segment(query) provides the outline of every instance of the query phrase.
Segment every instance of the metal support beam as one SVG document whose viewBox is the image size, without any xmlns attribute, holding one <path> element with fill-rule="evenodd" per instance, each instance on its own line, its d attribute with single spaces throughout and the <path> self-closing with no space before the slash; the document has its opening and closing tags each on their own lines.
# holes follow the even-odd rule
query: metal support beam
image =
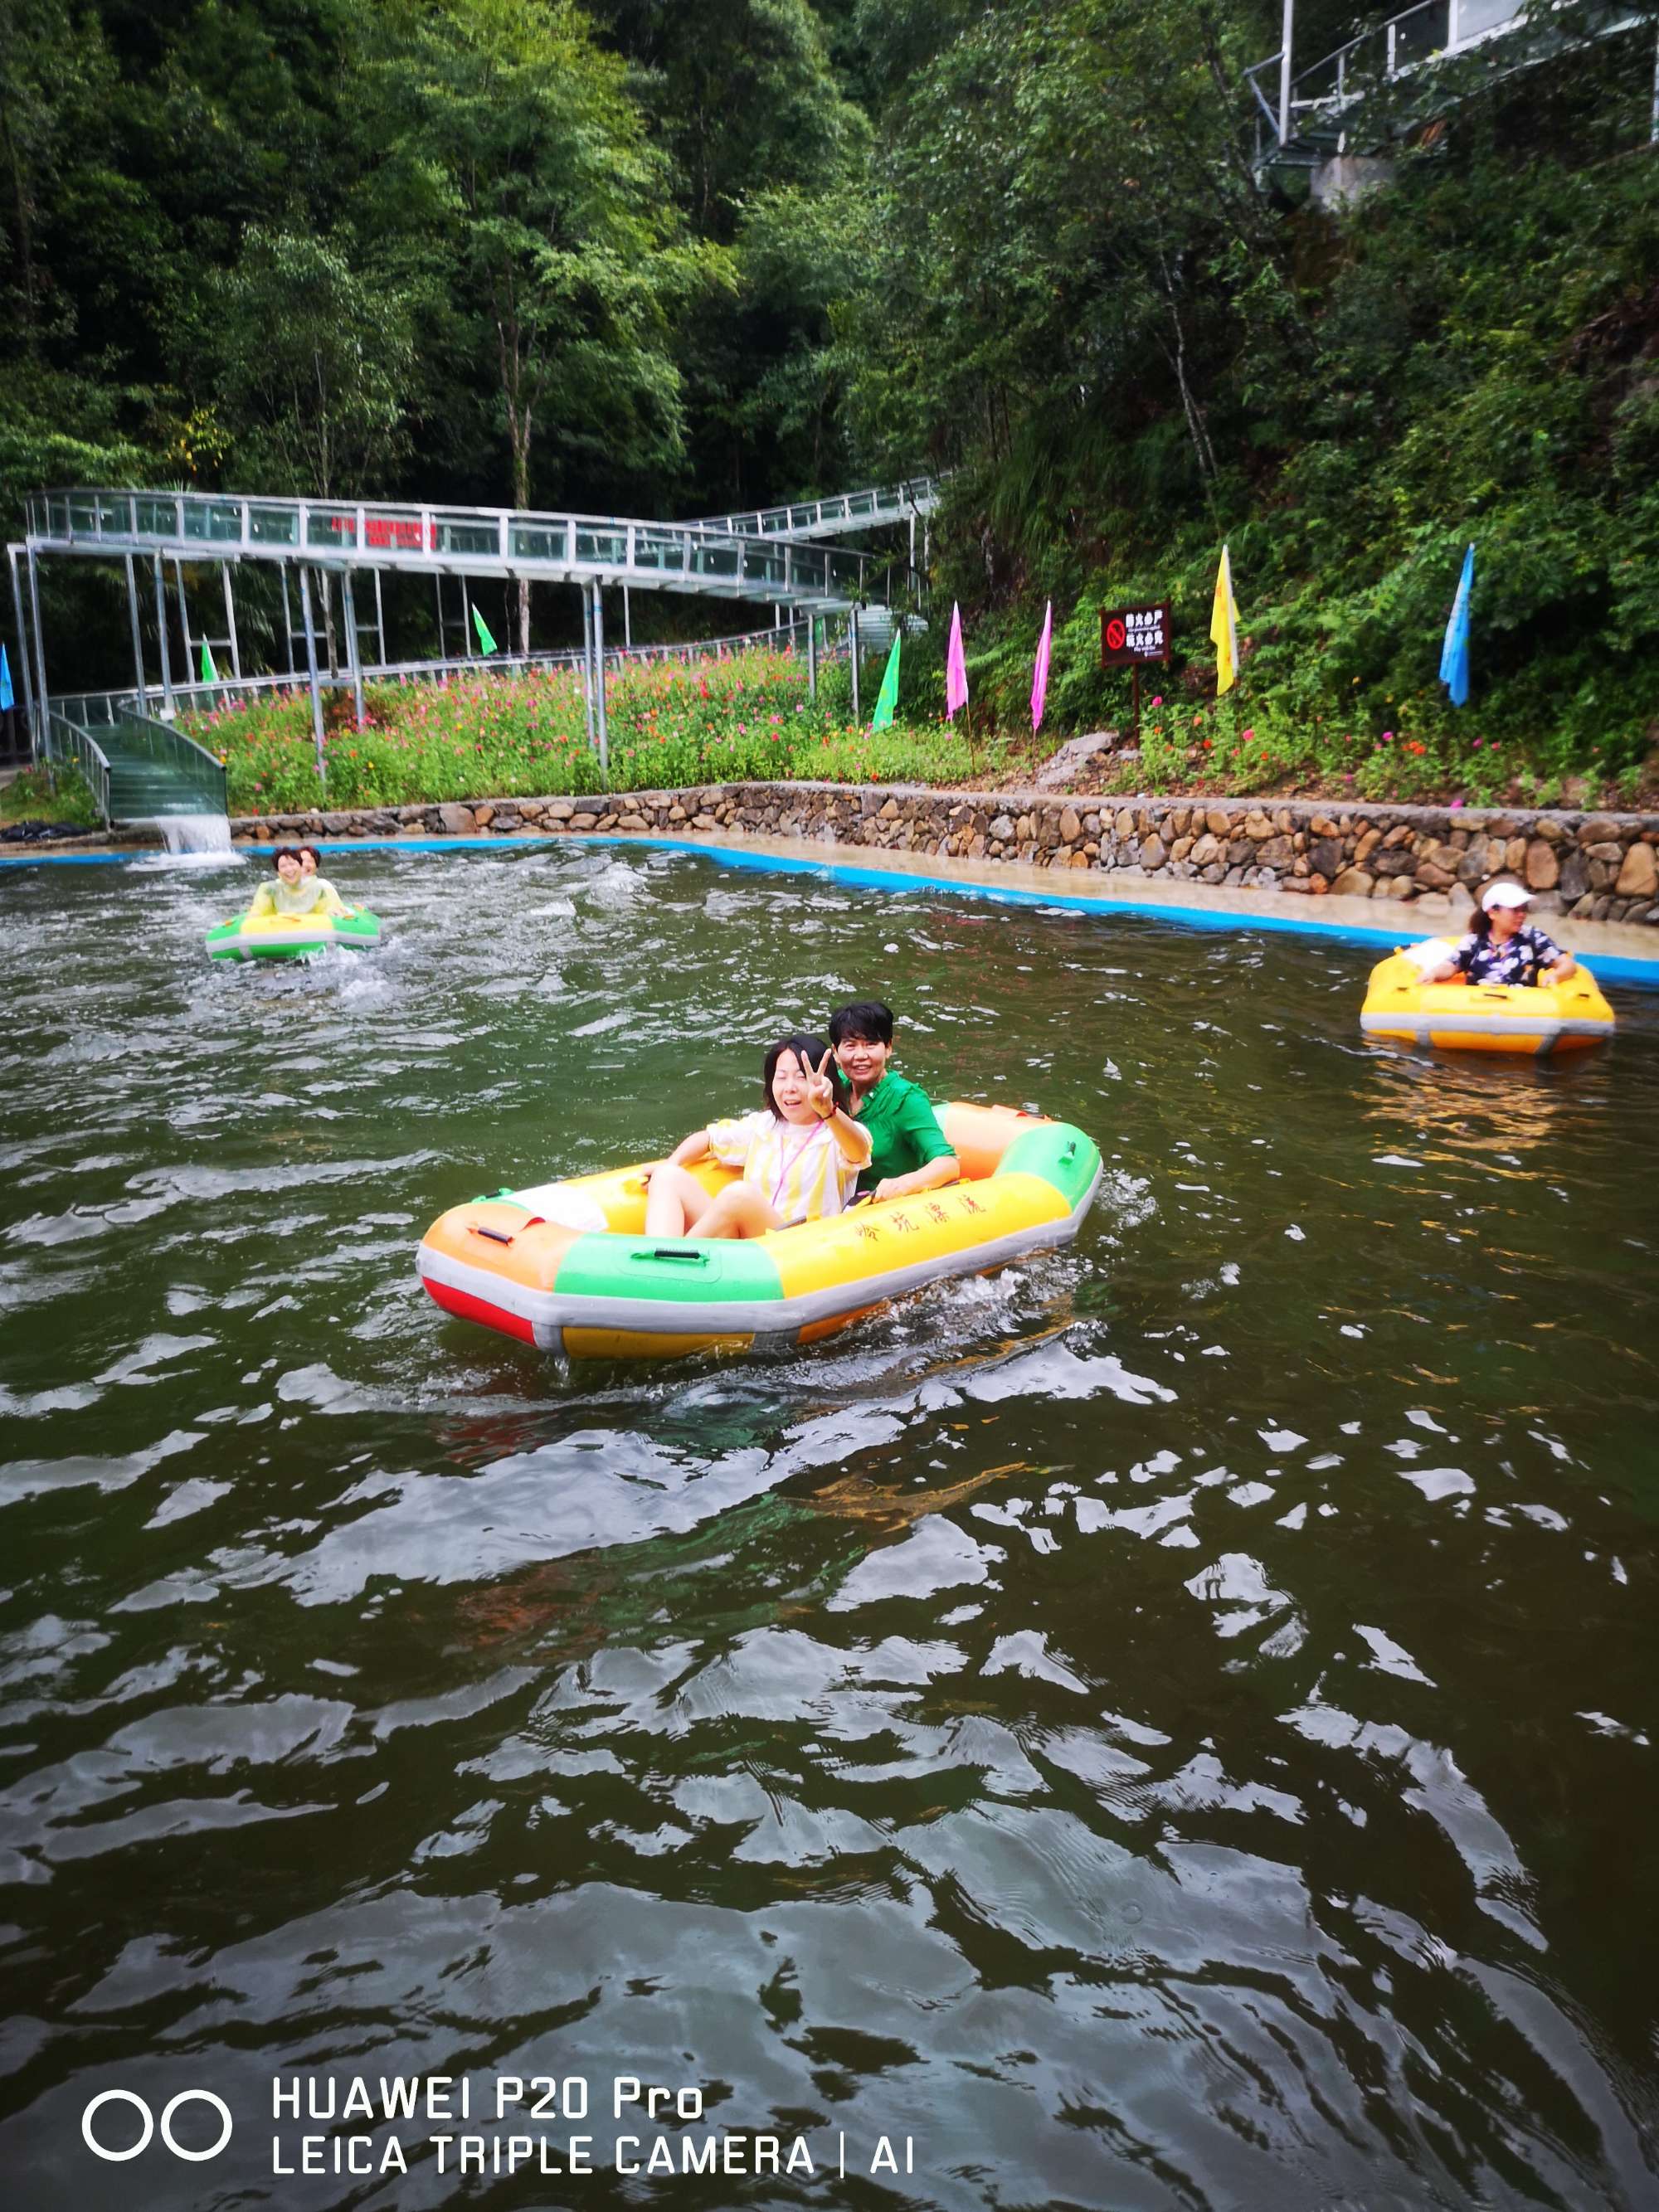
<svg viewBox="0 0 1659 2212">
<path fill-rule="evenodd" d="M 1291 132 L 1292 52 L 1295 0 L 1283 0 L 1278 131 L 1279 143 L 1282 149 L 1288 141 Z"/>
<path fill-rule="evenodd" d="M 170 649 L 167 634 L 165 580 L 161 556 L 159 551 L 154 556 L 153 577 L 158 628 L 160 666 L 163 699 L 163 717 L 170 721 L 177 712 L 172 681 Z"/>
<path fill-rule="evenodd" d="M 596 674 L 596 712 L 598 750 L 602 776 L 608 777 L 608 727 L 605 659 L 602 587 L 596 579 L 592 585 L 593 650 Z"/>
<path fill-rule="evenodd" d="M 232 564 L 228 562 L 222 565 L 222 574 L 227 626 L 227 636 L 234 680 L 240 682 L 242 674 L 232 581 Z"/>
<path fill-rule="evenodd" d="M 591 597 L 586 585 L 579 585 L 583 618 L 582 683 L 587 741 L 591 748 L 596 744 L 592 657 L 592 616 Z"/>
<path fill-rule="evenodd" d="M 32 548 L 27 556 L 30 605 L 33 631 L 37 706 L 39 720 L 39 748 L 44 751 L 49 708 L 49 694 L 44 647 L 44 631 L 40 607 L 37 555 Z"/>
<path fill-rule="evenodd" d="M 348 569 L 342 573 L 341 583 L 343 617 L 347 639 L 349 671 L 353 687 L 356 726 L 360 731 L 365 726 L 366 716 L 360 647 L 356 624 L 354 585 L 351 571 Z"/>
<path fill-rule="evenodd" d="M 848 627 L 851 673 L 851 697 L 853 722 L 856 727 L 861 721 L 860 687 L 860 630 L 858 609 L 855 605 L 848 611 Z"/>
<path fill-rule="evenodd" d="M 134 556 L 128 555 L 125 560 L 136 690 L 141 709 L 148 711 L 148 696 L 142 643 L 139 607 Z"/>
<path fill-rule="evenodd" d="M 384 667 L 388 665 L 386 652 L 381 571 L 377 568 L 373 572 L 374 583 L 375 612 L 378 647 L 378 665 Z"/>
<path fill-rule="evenodd" d="M 297 674 L 295 639 L 287 564 L 279 567 L 282 592 L 283 620 L 287 652 L 287 672 L 290 675 Z"/>
<path fill-rule="evenodd" d="M 809 614 L 807 617 L 807 635 L 806 646 L 807 677 L 809 697 L 816 703 L 817 693 L 817 617 Z"/>
<path fill-rule="evenodd" d="M 30 732 L 31 746 L 39 753 L 40 741 L 36 715 L 31 652 L 26 624 L 19 565 L 19 546 L 12 545 L 7 548 L 16 632 L 19 673 L 22 686 L 25 722 Z"/>
<path fill-rule="evenodd" d="M 181 560 L 175 556 L 173 563 L 180 623 L 184 643 L 185 664 L 185 682 L 187 685 L 196 681 L 198 672 L 191 631 Z"/>
<path fill-rule="evenodd" d="M 308 568 L 302 565 L 300 571 L 301 603 L 307 655 L 307 665 L 312 710 L 316 770 L 325 792 L 326 787 L 326 769 L 315 633 Z"/>
<path fill-rule="evenodd" d="M 624 644 L 626 648 L 632 649 L 630 591 L 625 584 L 623 587 L 623 598 L 624 628 Z"/>
</svg>

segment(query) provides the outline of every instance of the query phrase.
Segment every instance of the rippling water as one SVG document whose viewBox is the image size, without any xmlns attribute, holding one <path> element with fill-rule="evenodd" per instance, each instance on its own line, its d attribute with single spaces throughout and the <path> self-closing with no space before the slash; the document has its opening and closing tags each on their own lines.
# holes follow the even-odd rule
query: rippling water
<svg viewBox="0 0 1659 2212">
<path fill-rule="evenodd" d="M 330 866 L 387 924 L 382 952 L 296 969 L 210 969 L 198 936 L 247 890 L 236 868 L 40 869 L 0 882 L 10 1054 L 1 1084 L 0 1952 L 0 2155 L 15 2206 L 806 2204 L 1171 2208 L 1655 2205 L 1656 1275 L 1659 1001 L 1625 993 L 1613 1052 L 1545 1069 L 1372 1052 L 1357 1033 L 1364 950 L 839 889 L 673 856 L 563 848 L 452 857 L 368 853 Z M 1108 1179 L 1072 1251 L 917 1301 L 812 1353 L 739 1364 L 574 1371 L 440 1315 L 416 1284 L 412 1244 L 441 1207 L 477 1191 L 647 1155 L 749 1095 L 763 1041 L 856 990 L 908 1014 L 902 1065 L 937 1092 L 1034 1103 L 1097 1135 Z M 592 2084 L 592 2174 L 457 2181 L 423 2150 L 404 2178 L 273 2173 L 271 2076 L 576 2077 Z M 615 2076 L 703 2094 L 685 2134 L 802 2137 L 813 2178 L 619 2177 Z M 161 2106 L 197 2084 L 227 2100 L 236 2133 L 216 2160 L 100 2163 L 80 2136 L 87 2100 L 117 2087 Z M 186 2147 L 214 2133 L 199 2106 L 175 2124 Z"/>
</svg>

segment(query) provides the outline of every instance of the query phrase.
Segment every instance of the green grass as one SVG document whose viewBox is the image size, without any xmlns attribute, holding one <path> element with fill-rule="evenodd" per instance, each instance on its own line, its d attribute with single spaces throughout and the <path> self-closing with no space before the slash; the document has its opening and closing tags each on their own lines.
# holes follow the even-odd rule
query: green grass
<svg viewBox="0 0 1659 2212">
<path fill-rule="evenodd" d="M 267 814 L 495 798 L 669 788 L 750 780 L 908 782 L 939 787 L 1024 785 L 1060 734 L 1046 731 L 1037 756 L 1018 720 L 975 740 L 933 714 L 921 656 L 906 719 L 878 734 L 852 722 L 847 666 L 825 666 L 815 702 L 807 694 L 805 665 L 790 656 L 758 652 L 729 660 L 624 670 L 611 680 L 609 774 L 587 741 L 580 685 L 569 671 L 478 677 L 444 689 L 421 684 L 368 686 L 366 727 L 357 729 L 349 694 L 328 694 L 325 736 L 325 777 L 318 778 L 308 697 L 303 691 L 270 695 L 188 720 L 189 733 L 226 758 L 232 814 Z M 1633 765 L 1611 775 L 1592 752 L 1586 773 L 1569 776 L 1473 714 L 1454 715 L 1432 689 L 1366 702 L 1251 697 L 1243 685 L 1227 699 L 1150 696 L 1135 757 L 1104 763 L 1106 791 L 1234 794 L 1300 793 L 1340 801 L 1639 805 L 1650 798 L 1652 778 Z M 982 731 L 995 695 L 988 684 L 976 714 Z"/>
<path fill-rule="evenodd" d="M 71 767 L 59 765 L 26 769 L 0 789 L 0 825 L 35 820 L 91 830 L 100 826 L 100 817 L 92 792 L 79 772 Z"/>
</svg>

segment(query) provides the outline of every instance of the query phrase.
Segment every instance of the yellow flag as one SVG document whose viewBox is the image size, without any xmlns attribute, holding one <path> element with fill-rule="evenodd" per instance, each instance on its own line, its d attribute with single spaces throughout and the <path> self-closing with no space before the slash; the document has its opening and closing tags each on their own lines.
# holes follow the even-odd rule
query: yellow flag
<svg viewBox="0 0 1659 2212">
<path fill-rule="evenodd" d="M 1217 647 L 1217 696 L 1225 693 L 1236 682 L 1238 670 L 1237 611 L 1233 593 L 1228 549 L 1224 544 L 1216 580 L 1209 635 Z"/>
</svg>

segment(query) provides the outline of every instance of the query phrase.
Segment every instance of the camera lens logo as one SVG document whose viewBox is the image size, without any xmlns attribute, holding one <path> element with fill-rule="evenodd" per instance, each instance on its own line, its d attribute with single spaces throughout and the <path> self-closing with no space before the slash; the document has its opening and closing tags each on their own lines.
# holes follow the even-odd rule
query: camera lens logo
<svg viewBox="0 0 1659 2212">
<path fill-rule="evenodd" d="M 138 2156 L 147 2148 L 157 2128 L 157 2120 L 145 2100 L 125 2089 L 110 2089 L 94 2097 L 84 2108 L 81 2121 L 83 2140 L 96 2156 L 107 2162 L 125 2162 Z M 209 2090 L 198 2088 L 183 2090 L 170 2099 L 161 2112 L 159 2125 L 162 2141 L 176 2157 L 189 2162 L 204 2162 L 217 2156 L 229 2142 L 233 2129 L 232 2115 L 224 2100 Z M 217 2140 L 206 2148 L 192 2150 L 176 2140 L 173 2132 L 173 2120 L 180 2107 L 194 2102 L 205 2103 L 217 2112 L 223 2126 Z M 131 2106 L 141 2118 L 143 2130 L 137 2142 L 124 2148 L 110 2148 L 99 2140 L 93 2124 L 101 2108 L 112 2103 Z"/>
</svg>

